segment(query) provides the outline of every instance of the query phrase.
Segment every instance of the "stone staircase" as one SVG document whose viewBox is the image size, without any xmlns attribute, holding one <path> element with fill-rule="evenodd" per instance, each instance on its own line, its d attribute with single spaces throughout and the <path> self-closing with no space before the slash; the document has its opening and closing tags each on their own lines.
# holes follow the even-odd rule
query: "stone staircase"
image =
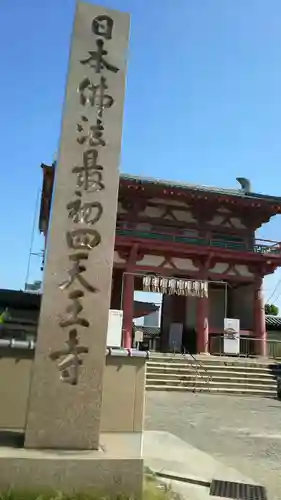
<svg viewBox="0 0 281 500">
<path fill-rule="evenodd" d="M 277 375 L 281 375 L 281 366 L 273 362 L 251 359 L 211 357 L 174 356 L 159 355 L 151 358 L 147 363 L 146 390 L 153 391 L 163 391 L 200 392 L 218 394 L 226 394 L 267 397 L 276 397 L 276 392 L 277 384 L 276 379 Z"/>
</svg>

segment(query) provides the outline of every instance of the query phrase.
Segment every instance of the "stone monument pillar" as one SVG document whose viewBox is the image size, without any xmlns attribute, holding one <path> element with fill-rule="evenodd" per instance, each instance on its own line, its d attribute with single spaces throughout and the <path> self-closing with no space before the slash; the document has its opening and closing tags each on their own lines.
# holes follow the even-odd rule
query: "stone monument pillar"
<svg viewBox="0 0 281 500">
<path fill-rule="evenodd" d="M 123 496 L 138 499 L 142 498 L 143 476 L 142 441 L 143 437 L 145 373 L 147 352 L 124 349 L 106 349 L 110 302 L 119 180 L 119 163 L 129 25 L 129 15 L 80 2 L 77 6 L 71 49 L 60 145 L 56 171 L 52 212 L 48 236 L 43 293 L 34 361 L 32 361 L 32 380 L 19 381 L 18 387 L 31 387 L 26 395 L 27 411 L 17 416 L 20 428 L 25 428 L 25 448 L 0 448 L 0 491 L 14 488 L 31 491 L 94 492 L 103 497 Z M 15 408 L 20 408 L 15 400 Z"/>
<path fill-rule="evenodd" d="M 25 439 L 25 448 L 88 450 L 98 449 L 99 443 L 103 382 L 105 365 L 106 341 L 111 288 L 119 178 L 119 160 L 121 140 L 129 25 L 129 15 L 80 2 L 77 7 L 71 47 L 60 143 L 56 172 L 52 212 L 48 237 L 43 293 L 34 364 L 29 399 Z"/>
</svg>

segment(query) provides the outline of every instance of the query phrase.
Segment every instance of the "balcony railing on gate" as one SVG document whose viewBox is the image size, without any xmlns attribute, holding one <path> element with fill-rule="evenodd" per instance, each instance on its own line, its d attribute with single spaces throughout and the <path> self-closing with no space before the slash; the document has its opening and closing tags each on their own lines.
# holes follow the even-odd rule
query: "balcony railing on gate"
<svg viewBox="0 0 281 500">
<path fill-rule="evenodd" d="M 252 357 L 259 356 L 260 349 L 259 348 L 260 339 L 252 337 L 240 337 L 240 350 L 239 357 Z M 209 344 L 209 352 L 213 355 L 224 356 L 224 350 L 223 346 L 224 338 L 223 334 L 219 335 L 210 335 Z M 281 341 L 277 340 L 267 340 L 266 345 L 266 356 L 273 359 L 281 359 Z"/>
<path fill-rule="evenodd" d="M 116 234 L 120 236 L 125 236 L 146 239 L 178 243 L 213 247 L 239 251 L 251 252 L 274 255 L 281 255 L 281 243 L 269 240 L 256 239 L 252 245 L 247 245 L 246 242 L 241 241 L 237 238 L 229 236 L 228 240 L 226 236 L 220 239 L 219 237 L 213 238 L 208 238 L 186 235 L 184 230 L 176 232 L 170 232 L 162 230 L 141 230 L 136 228 L 134 224 L 117 222 Z"/>
</svg>

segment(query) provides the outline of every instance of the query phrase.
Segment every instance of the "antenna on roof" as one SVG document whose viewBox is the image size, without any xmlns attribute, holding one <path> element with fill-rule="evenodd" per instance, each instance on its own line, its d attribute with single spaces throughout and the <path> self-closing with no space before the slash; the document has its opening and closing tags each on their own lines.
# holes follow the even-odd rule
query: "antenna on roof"
<svg viewBox="0 0 281 500">
<path fill-rule="evenodd" d="M 241 177 L 237 177 L 236 179 L 240 185 L 243 192 L 246 194 L 251 192 L 251 184 L 249 179 L 243 178 Z"/>
</svg>

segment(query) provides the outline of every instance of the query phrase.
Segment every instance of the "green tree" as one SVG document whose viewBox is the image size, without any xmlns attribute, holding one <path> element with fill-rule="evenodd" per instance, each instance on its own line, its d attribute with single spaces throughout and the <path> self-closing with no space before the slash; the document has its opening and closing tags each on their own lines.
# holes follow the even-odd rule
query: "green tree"
<svg viewBox="0 0 281 500">
<path fill-rule="evenodd" d="M 6 320 L 10 319 L 10 315 L 7 307 L 0 315 L 0 324 L 4 324 Z"/>
<path fill-rule="evenodd" d="M 269 315 L 278 316 L 279 312 L 279 310 L 277 306 L 273 304 L 265 304 L 265 314 Z"/>
</svg>

